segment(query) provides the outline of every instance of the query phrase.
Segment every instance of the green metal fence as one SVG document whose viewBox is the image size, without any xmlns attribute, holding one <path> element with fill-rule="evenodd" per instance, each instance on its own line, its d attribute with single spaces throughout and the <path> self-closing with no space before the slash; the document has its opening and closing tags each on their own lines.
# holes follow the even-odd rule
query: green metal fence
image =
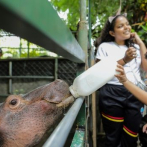
<svg viewBox="0 0 147 147">
<path fill-rule="evenodd" d="M 10 94 L 24 94 L 30 91 L 30 89 L 34 89 L 44 84 L 50 83 L 56 79 L 60 79 L 64 80 L 70 85 L 72 84 L 75 77 L 76 77 L 77 67 L 77 63 L 71 61 L 67 59 L 61 58 L 50 58 L 44 57 L 46 58 L 39 58 L 19 59 L 10 59 L 0 60 L 0 70 L 1 68 L 0 77 L 0 84 L 1 82 L 0 89 L 1 89 L 0 93 L 0 97 L 8 96 Z"/>
</svg>

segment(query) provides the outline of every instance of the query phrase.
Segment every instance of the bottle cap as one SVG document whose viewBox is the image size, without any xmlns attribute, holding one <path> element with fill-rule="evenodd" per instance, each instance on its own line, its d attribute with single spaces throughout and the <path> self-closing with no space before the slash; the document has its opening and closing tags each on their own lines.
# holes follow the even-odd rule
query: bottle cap
<svg viewBox="0 0 147 147">
<path fill-rule="evenodd" d="M 74 97 L 77 98 L 81 96 L 77 93 L 76 88 L 75 90 L 72 84 L 69 88 L 69 90 Z"/>
</svg>

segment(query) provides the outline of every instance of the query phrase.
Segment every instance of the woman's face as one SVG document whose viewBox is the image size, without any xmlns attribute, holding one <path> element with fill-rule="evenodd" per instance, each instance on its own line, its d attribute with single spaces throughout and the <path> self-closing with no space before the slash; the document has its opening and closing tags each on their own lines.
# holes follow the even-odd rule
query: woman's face
<svg viewBox="0 0 147 147">
<path fill-rule="evenodd" d="M 123 41 L 130 38 L 131 28 L 131 26 L 130 26 L 128 21 L 125 17 L 121 16 L 117 18 L 115 22 L 114 29 L 114 30 L 111 34 L 115 39 L 115 40 L 119 41 Z"/>
</svg>

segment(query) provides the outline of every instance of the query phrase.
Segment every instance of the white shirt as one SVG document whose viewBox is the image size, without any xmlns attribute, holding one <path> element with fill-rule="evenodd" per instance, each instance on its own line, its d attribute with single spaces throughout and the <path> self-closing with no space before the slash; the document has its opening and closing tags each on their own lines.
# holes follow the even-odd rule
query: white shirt
<svg viewBox="0 0 147 147">
<path fill-rule="evenodd" d="M 110 57 L 114 59 L 116 61 L 120 60 L 121 59 L 125 56 L 125 53 L 128 48 L 126 45 L 118 45 L 114 42 L 105 42 L 101 44 L 99 45 L 101 46 L 99 46 L 97 51 L 96 58 L 101 60 L 102 59 L 106 57 Z M 140 49 L 138 45 L 136 43 L 135 45 L 137 56 L 136 58 L 132 60 L 128 63 L 124 65 L 124 69 L 127 77 L 132 83 L 136 84 L 138 82 L 135 79 L 133 74 L 132 71 L 133 70 L 135 74 L 139 79 L 140 77 L 140 66 L 141 62 Z M 121 85 L 122 85 L 116 77 L 115 77 L 109 81 L 108 84 Z"/>
</svg>

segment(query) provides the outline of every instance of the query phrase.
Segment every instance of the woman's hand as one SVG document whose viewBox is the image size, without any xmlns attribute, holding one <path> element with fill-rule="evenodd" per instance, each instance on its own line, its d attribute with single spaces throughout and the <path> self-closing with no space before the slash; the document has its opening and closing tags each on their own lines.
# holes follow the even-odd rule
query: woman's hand
<svg viewBox="0 0 147 147">
<path fill-rule="evenodd" d="M 143 127 L 142 132 L 147 134 L 147 125 L 146 123 Z"/>
<path fill-rule="evenodd" d="M 116 71 L 119 72 L 119 73 L 114 76 L 117 77 L 120 83 L 123 83 L 127 81 L 128 80 L 125 73 L 124 69 L 122 65 L 118 64 L 117 67 Z"/>
<path fill-rule="evenodd" d="M 133 59 L 137 57 L 136 49 L 133 47 L 129 47 L 125 54 L 124 58 L 123 59 L 125 63 L 127 63 L 131 61 Z"/>
<path fill-rule="evenodd" d="M 132 32 L 130 37 L 133 39 L 133 42 L 139 45 L 143 42 L 142 41 L 141 39 L 135 31 L 133 34 Z"/>
</svg>

